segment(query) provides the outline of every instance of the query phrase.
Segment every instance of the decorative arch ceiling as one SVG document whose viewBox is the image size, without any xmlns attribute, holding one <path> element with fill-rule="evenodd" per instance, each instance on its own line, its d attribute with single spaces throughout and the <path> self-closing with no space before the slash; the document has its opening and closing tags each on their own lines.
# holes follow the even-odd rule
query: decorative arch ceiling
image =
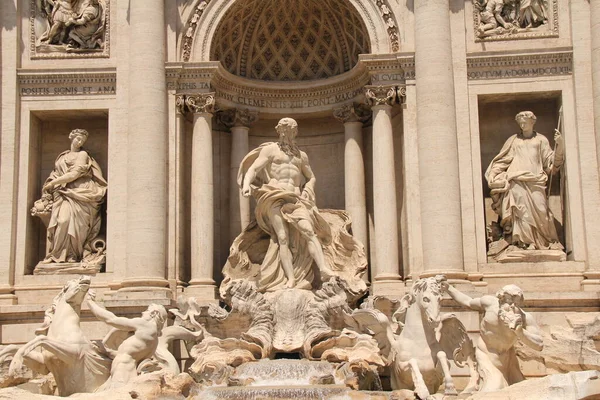
<svg viewBox="0 0 600 400">
<path fill-rule="evenodd" d="M 302 81 L 328 78 L 348 71 L 356 65 L 359 54 L 370 53 L 369 39 L 366 27 L 357 11 L 347 1 L 333 0 L 244 0 L 237 2 L 231 7 L 218 25 L 211 47 L 211 60 L 220 61 L 227 70 L 235 75 L 257 80 L 274 81 Z"/>
</svg>

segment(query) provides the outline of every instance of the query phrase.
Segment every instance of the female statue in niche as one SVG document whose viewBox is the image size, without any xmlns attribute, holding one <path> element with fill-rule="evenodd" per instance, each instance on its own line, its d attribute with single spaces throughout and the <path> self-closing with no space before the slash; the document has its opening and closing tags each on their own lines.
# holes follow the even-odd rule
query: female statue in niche
<svg viewBox="0 0 600 400">
<path fill-rule="evenodd" d="M 96 273 L 100 270 L 100 264 L 104 264 L 104 242 L 98 239 L 101 225 L 100 207 L 104 200 L 107 188 L 107 183 L 98 164 L 82 147 L 89 135 L 85 129 L 76 129 L 70 132 L 71 148 L 57 156 L 54 169 L 45 182 L 42 191 L 42 198 L 36 202 L 31 215 L 49 218 L 47 222 L 47 255 L 36 268 L 36 273 L 57 272 L 65 268 L 45 268 L 45 264 L 61 263 L 65 267 L 70 267 L 63 264 L 81 263 L 85 270 L 92 266 L 97 266 Z M 75 273 L 79 270 L 69 269 L 61 272 Z"/>
</svg>

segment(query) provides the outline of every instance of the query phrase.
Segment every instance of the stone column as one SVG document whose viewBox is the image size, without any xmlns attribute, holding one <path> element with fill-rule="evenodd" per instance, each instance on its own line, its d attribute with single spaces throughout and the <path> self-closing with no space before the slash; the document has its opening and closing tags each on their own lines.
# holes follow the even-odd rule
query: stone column
<svg viewBox="0 0 600 400">
<path fill-rule="evenodd" d="M 597 147 L 598 157 L 600 160 L 600 78 L 600 0 L 590 0 L 589 4 L 590 8 L 591 37 L 592 67 L 592 83 L 594 102 L 594 114 L 595 130 L 597 141 Z"/>
<path fill-rule="evenodd" d="M 455 98 L 449 11 L 449 0 L 415 0 L 415 67 L 416 71 L 418 146 L 419 152 L 420 190 L 423 252 L 423 277 L 443 272 L 450 278 L 463 278 L 467 276 L 463 269 L 462 223 L 457 139 Z"/>
<path fill-rule="evenodd" d="M 364 105 L 357 105 L 349 104 L 340 108 L 334 110 L 334 117 L 344 124 L 345 138 L 344 164 L 345 168 L 345 208 L 352 220 L 352 230 L 353 236 L 363 244 L 367 253 L 368 247 L 368 229 L 366 205 L 365 175 L 364 160 L 363 135 L 362 130 L 364 121 L 370 117 L 369 112 Z"/>
<path fill-rule="evenodd" d="M 372 106 L 373 124 L 372 130 L 373 134 L 372 140 L 373 154 L 373 189 L 375 240 L 375 268 L 371 274 L 375 289 L 385 283 L 400 280 L 399 269 L 399 253 L 397 203 L 394 161 L 393 131 L 391 121 L 391 109 L 396 100 L 397 95 L 395 87 L 384 87 L 380 86 L 367 89 L 365 94 L 368 102 Z"/>
<path fill-rule="evenodd" d="M 250 111 L 246 109 L 231 109 L 219 114 L 220 121 L 231 129 L 232 139 L 230 165 L 230 180 L 229 229 L 229 234 L 230 242 L 232 242 L 250 222 L 250 199 L 242 196 L 237 179 L 238 170 L 242 160 L 249 151 L 249 135 L 250 125 L 254 123 L 258 118 L 258 113 Z"/>
<path fill-rule="evenodd" d="M 129 8 L 130 27 L 129 78 L 129 113 L 127 185 L 127 256 L 126 277 L 122 283 L 126 290 L 141 290 L 145 288 L 164 288 L 169 285 L 166 279 L 167 239 L 167 186 L 167 157 L 168 153 L 167 130 L 167 95 L 165 73 L 166 50 L 164 0 L 131 0 Z"/>
<path fill-rule="evenodd" d="M 216 287 L 213 275 L 214 251 L 214 201 L 212 121 L 215 101 L 213 92 L 186 97 L 186 104 L 189 110 L 194 113 L 191 166 L 191 216 L 190 220 L 191 228 L 191 276 L 190 285 L 185 292 L 204 300 L 214 300 L 216 296 Z"/>
</svg>

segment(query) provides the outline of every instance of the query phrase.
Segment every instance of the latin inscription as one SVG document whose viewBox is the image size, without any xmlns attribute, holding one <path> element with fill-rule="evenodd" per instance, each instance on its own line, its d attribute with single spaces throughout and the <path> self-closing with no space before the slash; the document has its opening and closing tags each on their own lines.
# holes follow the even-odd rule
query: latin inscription
<svg viewBox="0 0 600 400">
<path fill-rule="evenodd" d="M 505 70 L 470 71 L 468 73 L 468 79 L 472 80 L 483 79 L 500 79 L 520 77 L 554 75 L 567 75 L 572 73 L 571 66 L 555 66 L 553 67 L 535 67 L 515 69 Z"/>
<path fill-rule="evenodd" d="M 217 98 L 242 105 L 253 107 L 270 108 L 280 109 L 283 108 L 306 108 L 332 105 L 351 100 L 353 99 L 363 91 L 361 90 L 354 90 L 354 91 L 338 94 L 329 97 L 297 100 L 276 100 L 260 98 L 251 98 L 240 95 L 217 91 Z"/>
<path fill-rule="evenodd" d="M 113 85 L 101 85 L 97 86 L 72 86 L 50 87 L 21 87 L 20 92 L 21 96 L 65 96 L 88 95 L 114 95 L 116 92 L 116 87 Z"/>
</svg>

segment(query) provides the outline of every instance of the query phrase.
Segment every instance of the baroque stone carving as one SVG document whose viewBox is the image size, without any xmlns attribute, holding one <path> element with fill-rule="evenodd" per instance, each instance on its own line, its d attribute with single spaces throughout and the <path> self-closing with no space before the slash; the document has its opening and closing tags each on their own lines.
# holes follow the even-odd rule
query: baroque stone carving
<svg viewBox="0 0 600 400">
<path fill-rule="evenodd" d="M 539 37 L 558 36 L 558 13 L 556 0 L 475 0 L 473 4 L 475 33 L 478 40 L 495 40 L 518 39 L 530 37 Z"/>
<path fill-rule="evenodd" d="M 480 325 L 480 336 L 475 352 L 478 369 L 481 379 L 479 391 L 484 392 L 493 392 L 524 380 L 517 357 L 515 346 L 518 340 L 537 351 L 541 351 L 544 345 L 543 340 L 533 317 L 522 309 L 524 300 L 523 293 L 521 289 L 515 285 L 508 285 L 499 290 L 494 297 L 489 295 L 474 299 L 462 293 L 450 285 L 445 284 L 448 294 L 461 305 L 470 309 L 480 312 L 482 319 Z"/>
<path fill-rule="evenodd" d="M 61 291 L 54 299 L 50 308 L 46 310 L 44 323 L 36 332 L 36 337 L 21 347 L 13 357 L 9 370 L 10 375 L 18 375 L 21 368 L 25 365 L 35 371 L 43 374 L 51 372 L 55 378 L 60 396 L 68 396 L 75 393 L 89 393 L 95 391 L 108 379 L 111 361 L 109 357 L 101 352 L 99 346 L 86 338 L 80 327 L 81 305 L 89 289 L 90 277 L 83 276 L 78 279 L 69 280 Z M 41 350 L 35 350 L 39 346 Z"/>
<path fill-rule="evenodd" d="M 104 264 L 106 244 L 99 235 L 101 226 L 100 206 L 104 201 L 107 188 L 107 183 L 97 162 L 82 148 L 89 135 L 88 131 L 81 129 L 75 129 L 69 135 L 72 147 L 58 156 L 53 170 L 43 186 L 41 199 L 36 201 L 31 211 L 32 216 L 40 217 L 47 228 L 47 254 L 34 270 L 34 274 L 57 273 L 98 273 Z"/>
<path fill-rule="evenodd" d="M 333 116 L 338 120 L 343 123 L 350 122 L 364 122 L 371 118 L 372 114 L 371 112 L 365 104 L 348 104 L 341 107 L 334 109 Z"/>
<path fill-rule="evenodd" d="M 95 317 L 113 327 L 103 341 L 103 347 L 112 359 L 109 378 L 97 391 L 111 390 L 125 385 L 138 375 L 137 371 L 144 367 L 140 363 L 153 357 L 159 344 L 159 339 L 168 314 L 162 305 L 151 304 L 141 317 L 131 319 L 117 316 L 111 312 L 97 305 L 94 300 L 94 295 L 89 292 L 87 300 L 90 310 Z"/>
<path fill-rule="evenodd" d="M 390 40 L 392 52 L 400 52 L 399 37 L 399 33 L 398 28 L 393 15 L 389 7 L 389 4 L 384 0 L 376 0 L 375 3 L 379 9 L 379 10 L 387 28 L 388 35 Z"/>
<path fill-rule="evenodd" d="M 533 130 L 537 117 L 529 110 L 518 113 L 515 119 L 522 131 L 510 137 L 505 143 L 499 154 L 493 159 L 486 171 L 485 177 L 491 190 L 492 207 L 499 217 L 498 222 L 492 222 L 489 228 L 490 235 L 488 255 L 491 261 L 505 262 L 547 260 L 565 260 L 566 256 L 560 243 L 546 193 L 546 184 L 553 173 L 558 172 L 564 161 L 564 141 L 560 132 L 555 130 L 554 140 L 556 144 L 553 150 L 547 138 Z"/>
<path fill-rule="evenodd" d="M 462 323 L 453 315 L 442 315 L 440 302 L 447 285 L 445 277 L 437 276 L 431 278 L 419 279 L 413 285 L 411 292 L 405 295 L 400 302 L 400 306 L 392 316 L 392 321 L 382 312 L 372 307 L 373 302 L 366 302 L 364 308 L 353 311 L 347 320 L 354 325 L 357 330 L 372 332 L 379 345 L 382 354 L 391 368 L 391 385 L 394 390 L 413 389 L 418 398 L 425 399 L 437 391 L 443 382 L 445 395 L 453 395 L 457 394 L 450 372 L 450 365 L 448 360 L 453 359 L 457 365 L 469 364 L 472 378 L 463 393 L 475 392 L 478 377 L 474 367 L 473 357 L 474 353 L 473 346 Z M 443 378 L 438 373 L 438 368 L 443 370 Z"/>
<path fill-rule="evenodd" d="M 32 12 L 31 23 L 32 57 L 55 56 L 61 57 L 70 56 L 86 56 L 94 55 L 107 56 L 109 23 L 109 0 L 32 0 Z M 44 26 L 41 35 L 39 26 Z"/>
<path fill-rule="evenodd" d="M 366 102 L 371 106 L 387 105 L 391 105 L 395 104 L 398 97 L 398 92 L 396 86 L 372 86 L 365 89 Z"/>
<path fill-rule="evenodd" d="M 189 61 L 191 54 L 192 45 L 199 20 L 211 0 L 203 0 L 199 2 L 191 16 L 186 26 L 185 34 L 183 40 L 183 47 L 182 45 L 183 52 L 182 57 L 185 62 Z"/>
<path fill-rule="evenodd" d="M 194 113 L 209 113 L 211 114 L 215 112 L 215 98 L 214 93 L 202 93 L 204 94 L 193 95 L 189 95 L 185 97 L 185 104 L 188 110 Z"/>
<path fill-rule="evenodd" d="M 307 155 L 297 147 L 295 140 L 298 130 L 297 122 L 289 117 L 280 120 L 276 128 L 279 135 L 279 143 L 266 143 L 249 153 L 242 162 L 238 176 L 238 182 L 244 196 L 253 195 L 258 202 L 255 209 L 256 221 L 251 224 L 237 237 L 232 245 L 229 258 L 223 270 L 225 277 L 221 291 L 234 279 L 248 279 L 256 282 L 259 292 L 270 292 L 286 288 L 312 289 L 334 276 L 341 276 L 358 292 L 366 288 L 361 276 L 367 267 L 363 247 L 348 232 L 349 218 L 345 212 L 333 210 L 321 211 L 316 207 L 314 190 L 316 179 L 310 167 Z"/>
<path fill-rule="evenodd" d="M 248 127 L 258 120 L 258 113 L 251 111 L 247 109 L 237 109 L 231 109 L 220 112 L 217 115 L 218 120 L 224 125 L 230 128 L 232 127 L 239 126 Z"/>
</svg>

